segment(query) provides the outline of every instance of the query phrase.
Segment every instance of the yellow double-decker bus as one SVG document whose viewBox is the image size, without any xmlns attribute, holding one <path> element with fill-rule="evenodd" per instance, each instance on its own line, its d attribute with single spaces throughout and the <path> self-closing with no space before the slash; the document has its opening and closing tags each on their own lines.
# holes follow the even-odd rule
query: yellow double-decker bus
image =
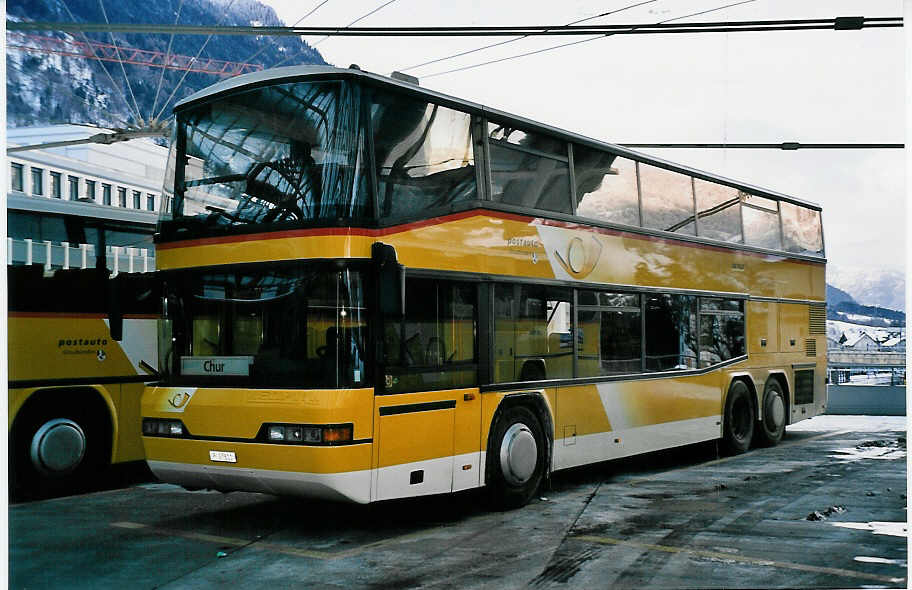
<svg viewBox="0 0 912 590">
<path fill-rule="evenodd" d="M 173 201 L 156 238 L 156 261 L 165 290 L 160 335 L 161 382 L 143 394 L 143 438 L 149 466 L 160 479 L 186 486 L 335 498 L 362 503 L 486 487 L 502 507 L 524 505 L 548 472 L 718 438 L 731 453 L 780 440 L 788 424 L 820 413 L 825 407 L 825 266 L 820 207 L 798 199 L 709 174 L 355 68 L 299 66 L 238 76 L 188 97 L 175 108 L 176 125 L 166 189 Z"/>
</svg>

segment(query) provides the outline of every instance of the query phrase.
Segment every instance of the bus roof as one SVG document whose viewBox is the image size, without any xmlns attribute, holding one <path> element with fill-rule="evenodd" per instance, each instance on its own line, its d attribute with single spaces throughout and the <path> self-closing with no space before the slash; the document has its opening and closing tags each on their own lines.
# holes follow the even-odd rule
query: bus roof
<svg viewBox="0 0 912 590">
<path fill-rule="evenodd" d="M 612 152 L 621 156 L 705 180 L 730 186 L 757 195 L 788 202 L 819 211 L 823 208 L 818 204 L 764 188 L 662 159 L 618 145 L 595 139 L 500 110 L 424 88 L 411 83 L 361 70 L 355 66 L 348 68 L 339 68 L 331 66 L 301 65 L 262 70 L 229 78 L 207 87 L 179 101 L 173 109 L 177 112 L 211 98 L 245 88 L 253 88 L 304 79 L 357 79 L 381 86 L 392 87 L 449 107 L 504 122 L 514 122 L 528 130 L 542 132 L 572 142 Z"/>
</svg>

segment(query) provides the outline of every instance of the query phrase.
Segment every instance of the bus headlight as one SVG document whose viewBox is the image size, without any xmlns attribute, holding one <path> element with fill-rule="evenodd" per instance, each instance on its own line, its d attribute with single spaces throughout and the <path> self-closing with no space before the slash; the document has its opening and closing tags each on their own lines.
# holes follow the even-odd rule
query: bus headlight
<svg viewBox="0 0 912 590">
<path fill-rule="evenodd" d="M 344 443 L 352 441 L 353 426 L 351 424 L 341 425 L 309 426 L 292 424 L 264 424 L 263 429 L 259 438 L 263 440 L 263 431 L 265 431 L 266 442 L 275 443 L 300 444 L 311 445 L 327 444 L 331 445 Z"/>
<path fill-rule="evenodd" d="M 142 435 L 149 436 L 182 437 L 185 433 L 185 428 L 180 420 L 173 420 L 154 418 L 143 418 L 142 425 Z"/>
</svg>

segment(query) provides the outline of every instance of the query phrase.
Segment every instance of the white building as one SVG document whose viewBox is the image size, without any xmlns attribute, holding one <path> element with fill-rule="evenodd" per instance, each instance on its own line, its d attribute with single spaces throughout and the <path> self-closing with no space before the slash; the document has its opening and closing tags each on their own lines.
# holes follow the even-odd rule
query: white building
<svg viewBox="0 0 912 590">
<path fill-rule="evenodd" d="M 876 351 L 880 348 L 878 342 L 871 338 L 868 334 L 863 332 L 855 338 L 847 340 L 844 344 L 845 348 L 853 350 L 872 351 Z"/>
<path fill-rule="evenodd" d="M 94 266 L 99 227 L 104 227 L 109 267 L 116 272 L 149 271 L 154 269 L 152 238 L 162 202 L 161 192 L 168 151 L 147 138 L 108 145 L 90 144 L 15 152 L 7 156 L 10 167 L 7 204 L 8 237 L 7 244 L 8 264 L 43 264 L 47 269 Z M 8 147 L 81 139 L 107 130 L 75 125 L 51 126 L 7 129 Z"/>
</svg>

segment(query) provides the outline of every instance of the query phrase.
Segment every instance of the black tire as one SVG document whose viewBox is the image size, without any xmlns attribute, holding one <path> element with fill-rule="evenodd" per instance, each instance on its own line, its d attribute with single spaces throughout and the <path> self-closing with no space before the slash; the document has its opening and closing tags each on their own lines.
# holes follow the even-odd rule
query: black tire
<svg viewBox="0 0 912 590">
<path fill-rule="evenodd" d="M 779 443 L 784 435 L 787 419 L 787 401 L 784 393 L 777 379 L 769 378 L 766 384 L 761 404 L 761 419 L 756 426 L 755 431 L 756 442 L 763 446 L 773 446 Z"/>
<path fill-rule="evenodd" d="M 486 481 L 491 503 L 495 509 L 508 510 L 523 506 L 529 502 L 537 491 L 545 472 L 548 454 L 546 446 L 546 438 L 543 433 L 540 421 L 532 410 L 524 406 L 513 406 L 505 409 L 493 426 L 489 440 L 486 465 Z"/>
<path fill-rule="evenodd" d="M 86 487 L 110 463 L 110 430 L 103 419 L 95 418 L 87 411 L 74 404 L 28 409 L 17 418 L 10 434 L 9 459 L 10 491 L 15 498 L 41 498 L 68 492 L 77 492 Z"/>
<path fill-rule="evenodd" d="M 734 455 L 746 452 L 749 448 L 752 440 L 754 429 L 754 415 L 750 389 L 743 381 L 734 381 L 731 385 L 726 398 L 723 421 L 723 435 L 722 442 L 723 452 L 727 455 Z"/>
</svg>

